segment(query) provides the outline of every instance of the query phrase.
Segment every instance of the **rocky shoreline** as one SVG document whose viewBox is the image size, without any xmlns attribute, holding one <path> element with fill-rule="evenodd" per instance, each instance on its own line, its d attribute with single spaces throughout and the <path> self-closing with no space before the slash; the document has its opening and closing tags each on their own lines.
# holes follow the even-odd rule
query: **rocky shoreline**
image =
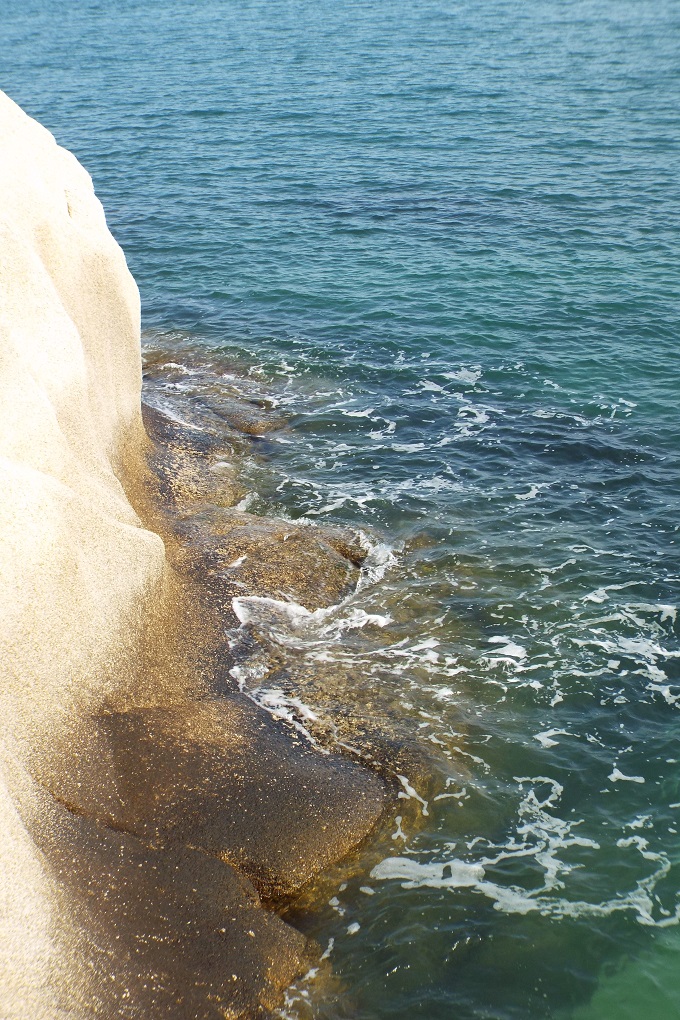
<svg viewBox="0 0 680 1020">
<path fill-rule="evenodd" d="M 17 445 L 27 387 L 14 391 L 12 414 L 6 414 L 3 452 L 41 478 L 41 501 L 31 489 L 5 499 L 4 613 L 3 838 L 0 891 L 8 909 L 1 924 L 0 1004 L 7 1020 L 89 1016 L 203 1018 L 265 1016 L 317 951 L 274 911 L 364 841 L 378 824 L 395 783 L 396 741 L 370 735 L 345 711 L 354 740 L 350 749 L 335 724 L 318 726 L 316 735 L 265 709 L 239 679 L 238 663 L 248 652 L 229 645 L 226 625 L 238 624 L 240 599 L 291 605 L 310 615 L 342 600 L 356 586 L 367 551 L 354 533 L 256 516 L 241 505 L 238 472 L 228 464 L 236 446 L 266 435 L 280 420 L 240 397 L 195 412 L 197 420 L 182 423 L 152 405 L 140 412 L 138 295 L 83 170 L 44 130 L 2 96 L 0 132 L 17 160 L 6 172 L 10 194 L 22 199 L 5 210 L 10 256 L 2 275 L 6 294 L 12 294 L 19 234 L 28 252 L 20 297 L 4 315 L 5 379 L 24 370 L 46 410 Z M 48 554 L 65 559 L 57 575 L 39 559 L 12 562 L 11 544 L 34 514 L 34 542 L 44 544 L 46 522 L 58 520 Z M 242 637 L 257 644 L 257 626 L 244 626 Z M 54 343 L 56 314 L 63 317 L 61 343 Z M 80 389 L 73 387 L 71 358 L 81 373 Z M 85 514 L 94 538 L 81 534 Z M 122 321 L 125 326 L 125 352 L 119 349 Z"/>
</svg>

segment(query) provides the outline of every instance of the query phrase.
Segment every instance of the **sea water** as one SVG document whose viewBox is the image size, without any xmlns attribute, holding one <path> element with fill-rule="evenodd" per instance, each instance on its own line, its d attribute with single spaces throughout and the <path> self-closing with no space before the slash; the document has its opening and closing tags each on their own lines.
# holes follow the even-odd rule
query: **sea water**
<svg viewBox="0 0 680 1020">
<path fill-rule="evenodd" d="M 426 800 L 405 775 L 402 792 L 420 814 L 417 827 L 396 820 L 389 848 L 304 922 L 334 967 L 336 992 L 316 993 L 314 972 L 289 996 L 289 1014 L 334 1018 L 666 1020 L 680 1016 L 680 749 L 678 331 L 680 4 L 674 0 L 487 0 L 483 2 L 278 0 L 95 0 L 64 5 L 27 0 L 3 8 L 0 31 L 3 88 L 75 153 L 90 172 L 140 288 L 146 345 L 173 353 L 178 368 L 167 386 L 198 402 L 206 370 L 259 384 L 289 421 L 243 469 L 250 511 L 360 527 L 372 541 L 373 561 L 354 600 L 311 622 L 269 605 L 272 636 L 319 669 L 349 662 L 363 681 L 392 696 L 422 742 L 442 751 L 438 787 Z M 315 705 L 284 703 L 271 691 L 260 696 L 299 725 Z M 240 613 L 267 612 L 251 601 Z"/>
</svg>

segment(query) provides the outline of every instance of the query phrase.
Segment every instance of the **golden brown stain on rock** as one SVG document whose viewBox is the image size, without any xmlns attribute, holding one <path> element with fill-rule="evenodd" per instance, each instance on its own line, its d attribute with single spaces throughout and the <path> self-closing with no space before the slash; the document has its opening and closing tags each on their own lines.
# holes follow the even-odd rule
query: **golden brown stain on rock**
<svg viewBox="0 0 680 1020">
<path fill-rule="evenodd" d="M 156 849 L 188 846 L 230 863 L 253 882 L 261 895 L 271 901 L 294 893 L 324 868 L 340 860 L 368 834 L 382 814 L 385 788 L 376 776 L 338 754 L 321 754 L 304 738 L 293 733 L 241 694 L 217 699 L 106 715 L 93 721 L 96 737 L 88 753 L 96 759 L 96 783 L 73 770 L 66 785 L 62 783 L 59 796 L 74 812 L 94 818 L 110 828 L 132 834 Z"/>
<path fill-rule="evenodd" d="M 78 816 L 45 799 L 40 826 L 34 829 L 35 842 L 46 857 L 70 919 L 68 955 L 78 959 L 87 972 L 76 989 L 66 987 L 60 996 L 64 1015 L 129 1019 L 161 1017 L 173 1020 L 224 1020 L 225 1016 L 248 1019 L 266 1015 L 278 1002 L 281 990 L 297 975 L 306 952 L 305 938 L 271 912 L 263 910 L 251 884 L 231 866 L 202 852 L 182 845 L 159 850 L 132 835 L 115 831 L 88 817 Z"/>
</svg>

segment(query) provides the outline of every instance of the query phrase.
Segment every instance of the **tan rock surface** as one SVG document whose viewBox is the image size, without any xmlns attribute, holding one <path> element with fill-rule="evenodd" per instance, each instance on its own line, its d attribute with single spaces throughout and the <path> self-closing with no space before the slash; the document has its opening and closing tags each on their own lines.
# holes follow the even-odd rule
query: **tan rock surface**
<svg viewBox="0 0 680 1020">
<path fill-rule="evenodd" d="M 2 772 L 0 783 L 0 983 L 3 1017 L 56 1017 L 53 993 L 63 976 L 68 928 L 46 860 L 35 844 L 30 829 L 33 794 L 24 770 L 80 712 L 94 710 L 115 693 L 117 679 L 108 664 L 119 657 L 142 604 L 164 571 L 164 547 L 159 537 L 144 529 L 128 501 L 120 481 L 121 463 L 143 439 L 140 414 L 139 296 L 120 249 L 109 232 L 89 176 L 72 155 L 57 146 L 51 135 L 0 93 L 0 583 L 0 709 Z"/>
<path fill-rule="evenodd" d="M 82 707 L 95 708 L 114 688 L 102 689 L 102 664 L 117 648 L 103 649 L 108 635 L 116 643 L 122 626 L 162 575 L 165 551 L 160 537 L 144 529 L 125 495 L 120 479 L 123 461 L 143 439 L 140 411 L 139 297 L 122 252 L 109 232 L 89 177 L 78 161 L 4 95 L 0 95 L 0 389 L 0 533 L 0 661 L 2 665 L 0 716 L 19 744 L 28 739 L 33 749 L 54 720 Z"/>
</svg>

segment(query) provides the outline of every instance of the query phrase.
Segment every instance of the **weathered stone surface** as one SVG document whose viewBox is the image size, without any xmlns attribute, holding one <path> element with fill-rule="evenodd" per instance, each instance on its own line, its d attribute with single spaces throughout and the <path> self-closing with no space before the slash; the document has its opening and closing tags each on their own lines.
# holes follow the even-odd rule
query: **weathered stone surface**
<svg viewBox="0 0 680 1020">
<path fill-rule="evenodd" d="M 74 960 L 77 980 L 53 988 L 51 1016 L 104 1017 L 120 1020 L 222 1020 L 226 1017 L 253 1020 L 277 1004 L 280 990 L 297 975 L 306 939 L 274 914 L 262 909 L 253 887 L 229 865 L 198 850 L 181 846 L 157 850 L 133 836 L 118 832 L 43 801 L 43 815 L 33 831 L 36 844 L 48 860 L 56 888 L 55 898 L 69 914 L 68 942 L 60 948 L 63 958 Z M 23 1014 L 7 1012 L 4 1001 L 1 1016 Z"/>
<path fill-rule="evenodd" d="M 229 862 L 250 878 L 261 893 L 270 899 L 291 894 L 326 866 L 342 858 L 368 834 L 381 814 L 384 797 L 383 783 L 370 772 L 338 755 L 322 753 L 242 695 L 169 708 L 110 714 L 97 720 L 98 739 L 87 752 L 100 764 L 86 776 L 75 773 L 59 794 L 73 809 L 95 817 L 117 830 L 124 830 L 157 847 L 185 844 Z"/>
<path fill-rule="evenodd" d="M 295 602 L 312 611 L 335 604 L 355 588 L 359 574 L 355 564 L 326 542 L 321 530 L 271 518 L 263 518 L 250 514 L 228 511 L 220 515 L 213 515 L 210 525 L 196 541 L 194 547 L 200 550 L 199 569 L 208 584 L 213 583 L 216 591 L 222 590 L 226 609 L 235 595 L 254 595 Z"/>
<path fill-rule="evenodd" d="M 330 525 L 323 525 L 318 530 L 324 541 L 341 555 L 359 568 L 366 560 L 368 550 L 358 534 L 349 529 Z"/>
<path fill-rule="evenodd" d="M 0 941 L 0 1015 L 5 1020 L 56 1020 L 54 989 L 72 984 L 72 965 L 58 948 L 69 929 L 70 916 L 59 901 L 49 863 L 36 845 L 18 803 L 21 767 L 41 760 L 68 720 L 116 698 L 127 677 L 110 665 L 125 658 L 136 639 L 140 615 L 160 586 L 166 566 L 163 541 L 141 525 L 121 483 L 125 467 L 138 461 L 145 441 L 140 412 L 139 294 L 85 170 L 47 132 L 0 92 L 0 522 Z"/>
</svg>

